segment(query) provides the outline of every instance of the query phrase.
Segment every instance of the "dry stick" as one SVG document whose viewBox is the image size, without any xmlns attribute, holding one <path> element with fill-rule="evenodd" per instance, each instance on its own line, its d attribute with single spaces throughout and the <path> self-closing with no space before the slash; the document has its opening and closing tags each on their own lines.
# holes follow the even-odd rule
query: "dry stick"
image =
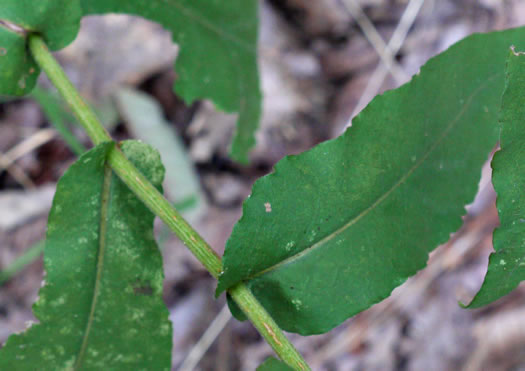
<svg viewBox="0 0 525 371">
<path fill-rule="evenodd" d="M 193 371 L 205 353 L 215 340 L 219 334 L 227 324 L 232 317 L 227 304 L 225 304 L 219 313 L 198 341 L 193 347 L 177 371 Z"/>
<path fill-rule="evenodd" d="M 182 241 L 209 272 L 213 276 L 217 279 L 222 270 L 221 259 L 216 253 L 204 240 L 182 217 L 179 213 L 145 177 L 131 164 L 117 146 L 108 154 L 108 162 L 115 172 L 152 212 L 161 218 L 164 222 Z M 112 140 L 109 134 L 100 123 L 92 110 L 82 99 L 56 60 L 49 51 L 42 37 L 35 34 L 31 34 L 28 41 L 30 50 L 36 61 L 63 97 L 95 145 Z M 242 282 L 227 291 L 269 344 L 283 361 L 293 368 L 299 370 L 309 370 L 309 367 L 302 357 L 285 336 L 273 319 Z"/>
<path fill-rule="evenodd" d="M 387 46 L 390 50 L 392 55 L 395 55 L 400 49 L 407 35 L 410 28 L 414 23 L 417 16 L 425 0 L 411 0 L 407 6 Z M 361 111 L 368 102 L 377 94 L 389 71 L 383 60 L 381 60 L 369 80 L 362 94 L 351 115 L 345 128 L 350 127 L 352 119 L 357 113 Z"/>
<path fill-rule="evenodd" d="M 37 132 L 13 147 L 9 151 L 4 154 L 0 152 L 0 175 L 4 169 L 8 171 L 15 180 L 26 188 L 32 189 L 36 186 L 29 177 L 24 171 L 24 170 L 15 164 L 16 160 L 28 153 L 51 140 L 56 136 L 56 132 L 51 129 L 44 129 Z"/>
<path fill-rule="evenodd" d="M 56 137 L 57 134 L 55 130 L 50 128 L 48 129 L 42 129 L 33 134 L 28 138 L 19 143 L 13 147 L 8 151 L 4 154 L 13 162 L 26 154 L 47 143 Z"/>
<path fill-rule="evenodd" d="M 4 154 L 0 152 L 0 174 L 5 169 L 12 177 L 13 179 L 27 189 L 32 189 L 36 188 L 34 183 L 21 167 L 11 161 L 11 159 Z"/>
<path fill-rule="evenodd" d="M 404 83 L 409 77 L 394 59 L 395 54 L 385 43 L 383 39 L 367 16 L 366 16 L 361 7 L 356 0 L 342 0 L 343 4 L 352 17 L 356 20 L 363 33 L 372 45 L 383 62 L 391 72 L 393 76 L 398 84 Z"/>
</svg>

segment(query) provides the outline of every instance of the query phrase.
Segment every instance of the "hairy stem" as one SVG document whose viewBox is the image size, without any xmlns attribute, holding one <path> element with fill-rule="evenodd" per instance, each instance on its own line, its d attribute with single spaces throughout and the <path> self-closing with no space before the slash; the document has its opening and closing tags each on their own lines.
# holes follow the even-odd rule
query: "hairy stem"
<svg viewBox="0 0 525 371">
<path fill-rule="evenodd" d="M 209 272 L 213 277 L 217 278 L 223 269 L 220 257 L 206 242 L 182 217 L 179 213 L 147 179 L 134 167 L 120 150 L 116 147 L 108 156 L 108 162 L 112 169 L 143 202 L 156 215 L 177 235 Z M 29 37 L 29 48 L 36 61 L 63 97 L 95 145 L 112 140 L 109 134 L 100 123 L 93 111 L 83 100 L 67 77 L 59 64 L 49 51 L 42 37 L 32 33 Z M 282 360 L 296 370 L 309 370 L 308 365 L 285 336 L 282 331 L 245 285 L 241 283 L 229 290 L 231 296 Z"/>
</svg>

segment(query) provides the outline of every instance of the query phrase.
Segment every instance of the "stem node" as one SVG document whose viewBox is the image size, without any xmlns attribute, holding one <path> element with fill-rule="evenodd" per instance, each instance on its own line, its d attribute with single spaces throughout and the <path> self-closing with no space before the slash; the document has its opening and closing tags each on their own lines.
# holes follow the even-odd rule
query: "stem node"
<svg viewBox="0 0 525 371">
<path fill-rule="evenodd" d="M 131 163 L 116 146 L 108 155 L 108 162 L 112 169 L 149 209 L 163 221 L 181 240 L 204 266 L 213 277 L 217 278 L 222 270 L 222 264 L 219 256 L 189 224 L 170 203 Z M 46 74 L 65 100 L 95 145 L 112 140 L 109 134 L 101 124 L 91 108 L 86 104 L 65 74 L 61 67 L 48 49 L 42 37 L 36 34 L 29 34 L 29 48 L 37 63 Z M 265 339 L 284 362 L 295 369 L 304 370 L 310 369 L 302 357 L 285 336 L 273 319 L 244 284 L 240 283 L 229 290 L 231 296 Z"/>
</svg>

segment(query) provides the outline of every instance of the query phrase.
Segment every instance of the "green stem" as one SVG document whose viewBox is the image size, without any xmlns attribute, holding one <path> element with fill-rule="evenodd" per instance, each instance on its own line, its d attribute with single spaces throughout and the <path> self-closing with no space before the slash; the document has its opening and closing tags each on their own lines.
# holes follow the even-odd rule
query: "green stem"
<svg viewBox="0 0 525 371">
<path fill-rule="evenodd" d="M 43 239 L 42 241 L 37 242 L 14 261 L 4 270 L 0 271 L 0 285 L 4 283 L 9 280 L 19 272 L 25 267 L 38 259 L 44 250 L 45 243 Z"/>
<path fill-rule="evenodd" d="M 174 232 L 213 276 L 217 279 L 222 270 L 222 266 L 220 258 L 216 253 L 189 224 L 183 218 L 170 202 L 164 198 L 162 194 L 134 167 L 120 150 L 116 148 L 115 150 L 111 151 L 108 158 L 108 162 L 115 172 L 145 204 Z"/>
<path fill-rule="evenodd" d="M 85 152 L 86 150 L 85 146 L 79 141 L 66 125 L 66 114 L 58 98 L 51 93 L 44 90 L 38 86 L 36 86 L 31 94 L 31 95 L 40 105 L 50 123 L 52 124 L 75 155 L 79 156 Z"/>
<path fill-rule="evenodd" d="M 222 271 L 221 259 L 216 253 L 204 240 L 182 217 L 179 213 L 131 163 L 117 147 L 108 155 L 108 161 L 113 170 L 144 203 L 155 214 L 161 218 L 164 222 L 182 241 L 205 267 L 213 277 L 217 278 Z M 95 145 L 112 139 L 89 106 L 85 103 L 67 77 L 59 64 L 49 51 L 43 39 L 39 35 L 31 34 L 29 38 L 29 47 L 34 58 L 63 97 Z M 282 360 L 295 369 L 302 370 L 309 370 L 308 366 L 302 357 L 284 335 L 282 331 L 245 285 L 241 283 L 228 290 L 231 296 Z"/>
<path fill-rule="evenodd" d="M 281 359 L 294 369 L 299 370 L 310 370 L 309 366 L 298 352 L 289 341 L 271 316 L 258 301 L 246 285 L 241 282 L 228 290 L 228 292 L 235 301 L 239 307 L 246 315 L 252 323 L 263 336 L 268 344 L 274 349 Z"/>
</svg>

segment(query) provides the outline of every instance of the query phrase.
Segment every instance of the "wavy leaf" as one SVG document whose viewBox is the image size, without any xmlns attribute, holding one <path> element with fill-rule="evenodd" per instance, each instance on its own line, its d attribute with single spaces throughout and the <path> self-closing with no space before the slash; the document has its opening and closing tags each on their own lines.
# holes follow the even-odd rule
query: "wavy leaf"
<svg viewBox="0 0 525 371">
<path fill-rule="evenodd" d="M 44 260 L 46 274 L 45 283 L 34 306 L 34 314 L 40 322 L 21 334 L 11 336 L 0 352 L 0 369 L 5 370 L 78 370 L 169 370 L 171 365 L 171 325 L 168 319 L 168 312 L 162 300 L 162 286 L 163 276 L 161 256 L 153 238 L 153 215 L 112 172 L 105 160 L 108 153 L 113 147 L 113 143 L 104 143 L 81 156 L 61 178 L 49 217 Z M 161 184 L 164 172 L 158 153 L 142 143 L 126 142 L 121 147 L 133 163 L 157 186 Z"/>
<path fill-rule="evenodd" d="M 500 140 L 500 150 L 495 154 L 491 164 L 493 169 L 492 179 L 496 191 L 498 195 L 497 204 L 500 220 L 500 226 L 494 233 L 493 239 L 495 252 L 490 256 L 488 270 L 484 283 L 469 307 L 478 307 L 491 303 L 516 288 L 519 283 L 525 279 L 525 140 L 525 127 L 523 119 L 525 115 L 525 92 L 523 88 L 525 84 L 525 55 L 518 53 L 511 52 L 508 60 L 505 92 L 502 99 L 502 106 L 500 116 L 501 129 Z M 520 45 L 525 47 L 525 42 Z"/>
<path fill-rule="evenodd" d="M 286 157 L 277 164 L 273 173 L 257 181 L 228 242 L 223 261 L 224 271 L 219 281 L 217 294 L 243 280 L 284 330 L 306 334 L 321 333 L 329 330 L 351 316 L 386 298 L 392 290 L 425 266 L 429 252 L 449 238 L 450 234 L 460 227 L 465 204 L 471 202 L 477 190 L 481 167 L 498 138 L 497 113 L 504 82 L 504 68 L 508 45 L 525 41 L 525 28 L 500 32 L 472 35 L 428 62 L 408 84 L 379 96 L 353 121 L 353 125 L 344 135 L 297 156 Z"/>
<path fill-rule="evenodd" d="M 85 14 L 98 14 L 116 12 L 138 15 L 159 23 L 172 32 L 174 41 L 180 45 L 180 52 L 176 62 L 176 69 L 178 76 L 174 89 L 188 104 L 199 98 L 210 98 L 218 107 L 227 112 L 239 112 L 237 129 L 231 148 L 232 157 L 241 162 L 248 162 L 248 153 L 255 143 L 254 134 L 257 128 L 261 109 L 261 94 L 259 88 L 256 45 L 257 41 L 257 0 L 231 0 L 224 2 L 205 0 L 184 1 L 180 0 L 151 0 L 147 1 L 131 0 L 126 1 L 114 0 L 81 0 Z"/>
<path fill-rule="evenodd" d="M 0 94 L 19 96 L 29 93 L 33 89 L 40 70 L 27 49 L 26 42 L 27 32 L 37 32 L 42 34 L 51 50 L 58 50 L 69 44 L 76 36 L 80 27 L 81 9 L 79 0 L 3 0 L 0 9 Z"/>
</svg>

